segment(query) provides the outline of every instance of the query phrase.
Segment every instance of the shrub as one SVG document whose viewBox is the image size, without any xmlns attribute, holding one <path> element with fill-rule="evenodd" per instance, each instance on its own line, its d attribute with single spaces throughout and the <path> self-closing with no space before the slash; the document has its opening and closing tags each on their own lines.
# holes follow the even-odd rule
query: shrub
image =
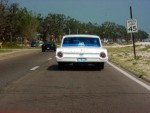
<svg viewBox="0 0 150 113">
<path fill-rule="evenodd" d="M 138 62 L 133 62 L 133 65 L 136 65 L 137 63 Z"/>
<path fill-rule="evenodd" d="M 136 56 L 136 60 L 140 60 L 142 57 L 143 56 Z"/>
<path fill-rule="evenodd" d="M 6 48 L 20 48 L 19 44 L 15 42 L 9 43 L 11 42 L 3 42 L 3 47 Z"/>
</svg>

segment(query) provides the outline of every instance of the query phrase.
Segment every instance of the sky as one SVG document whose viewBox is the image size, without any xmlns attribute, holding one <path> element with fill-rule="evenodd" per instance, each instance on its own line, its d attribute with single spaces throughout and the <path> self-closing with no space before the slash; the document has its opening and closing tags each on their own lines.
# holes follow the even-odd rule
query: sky
<svg viewBox="0 0 150 113">
<path fill-rule="evenodd" d="M 32 11 L 37 14 L 42 14 L 42 16 L 46 16 L 50 13 L 60 14 L 64 14 L 65 16 L 69 16 L 78 20 L 82 22 L 88 22 L 97 23 L 100 25 L 106 21 L 114 22 L 117 24 L 126 26 L 127 20 L 130 19 L 130 6 L 132 6 L 133 16 L 134 19 L 137 19 L 138 25 L 138 29 L 143 30 L 149 34 L 150 34 L 150 12 L 149 14 L 150 8 L 150 0 L 10 0 L 10 3 L 18 3 L 20 7 L 25 7 L 30 11 Z"/>
</svg>

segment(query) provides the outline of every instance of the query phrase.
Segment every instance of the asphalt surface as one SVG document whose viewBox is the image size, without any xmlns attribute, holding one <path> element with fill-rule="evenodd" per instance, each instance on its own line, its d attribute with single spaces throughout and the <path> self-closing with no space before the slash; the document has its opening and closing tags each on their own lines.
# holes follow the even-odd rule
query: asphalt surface
<svg viewBox="0 0 150 113">
<path fill-rule="evenodd" d="M 150 91 L 127 77 L 123 74 L 107 63 L 104 70 L 98 70 L 92 66 L 67 67 L 63 70 L 58 70 L 56 61 L 54 57 L 55 53 L 49 51 L 43 53 L 37 50 L 23 55 L 14 57 L 6 59 L 0 60 L 0 113 L 150 113 Z M 148 87 L 150 85 L 147 83 Z"/>
</svg>

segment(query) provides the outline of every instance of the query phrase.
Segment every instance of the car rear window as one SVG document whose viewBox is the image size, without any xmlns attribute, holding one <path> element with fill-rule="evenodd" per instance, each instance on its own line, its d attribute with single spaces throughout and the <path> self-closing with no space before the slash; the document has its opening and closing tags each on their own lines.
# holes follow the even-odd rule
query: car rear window
<svg viewBox="0 0 150 113">
<path fill-rule="evenodd" d="M 54 44 L 54 42 L 45 42 L 45 44 Z"/>
<path fill-rule="evenodd" d="M 68 38 L 64 38 L 62 46 L 91 46 L 100 47 L 100 43 L 98 38 L 95 38 L 91 37 L 93 38 L 87 37 L 66 37 Z"/>
</svg>

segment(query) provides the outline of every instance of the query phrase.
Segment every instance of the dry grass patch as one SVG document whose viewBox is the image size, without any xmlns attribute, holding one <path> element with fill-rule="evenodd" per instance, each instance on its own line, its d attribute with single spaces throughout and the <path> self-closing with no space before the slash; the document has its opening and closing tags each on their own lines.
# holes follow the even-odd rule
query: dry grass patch
<svg viewBox="0 0 150 113">
<path fill-rule="evenodd" d="M 136 46 L 136 59 L 134 59 L 133 49 L 132 45 L 131 47 L 118 47 L 108 48 L 108 52 L 110 61 L 114 62 L 124 68 L 139 75 L 140 76 L 145 76 L 150 77 L 150 70 L 149 72 L 150 68 L 150 46 Z"/>
</svg>

